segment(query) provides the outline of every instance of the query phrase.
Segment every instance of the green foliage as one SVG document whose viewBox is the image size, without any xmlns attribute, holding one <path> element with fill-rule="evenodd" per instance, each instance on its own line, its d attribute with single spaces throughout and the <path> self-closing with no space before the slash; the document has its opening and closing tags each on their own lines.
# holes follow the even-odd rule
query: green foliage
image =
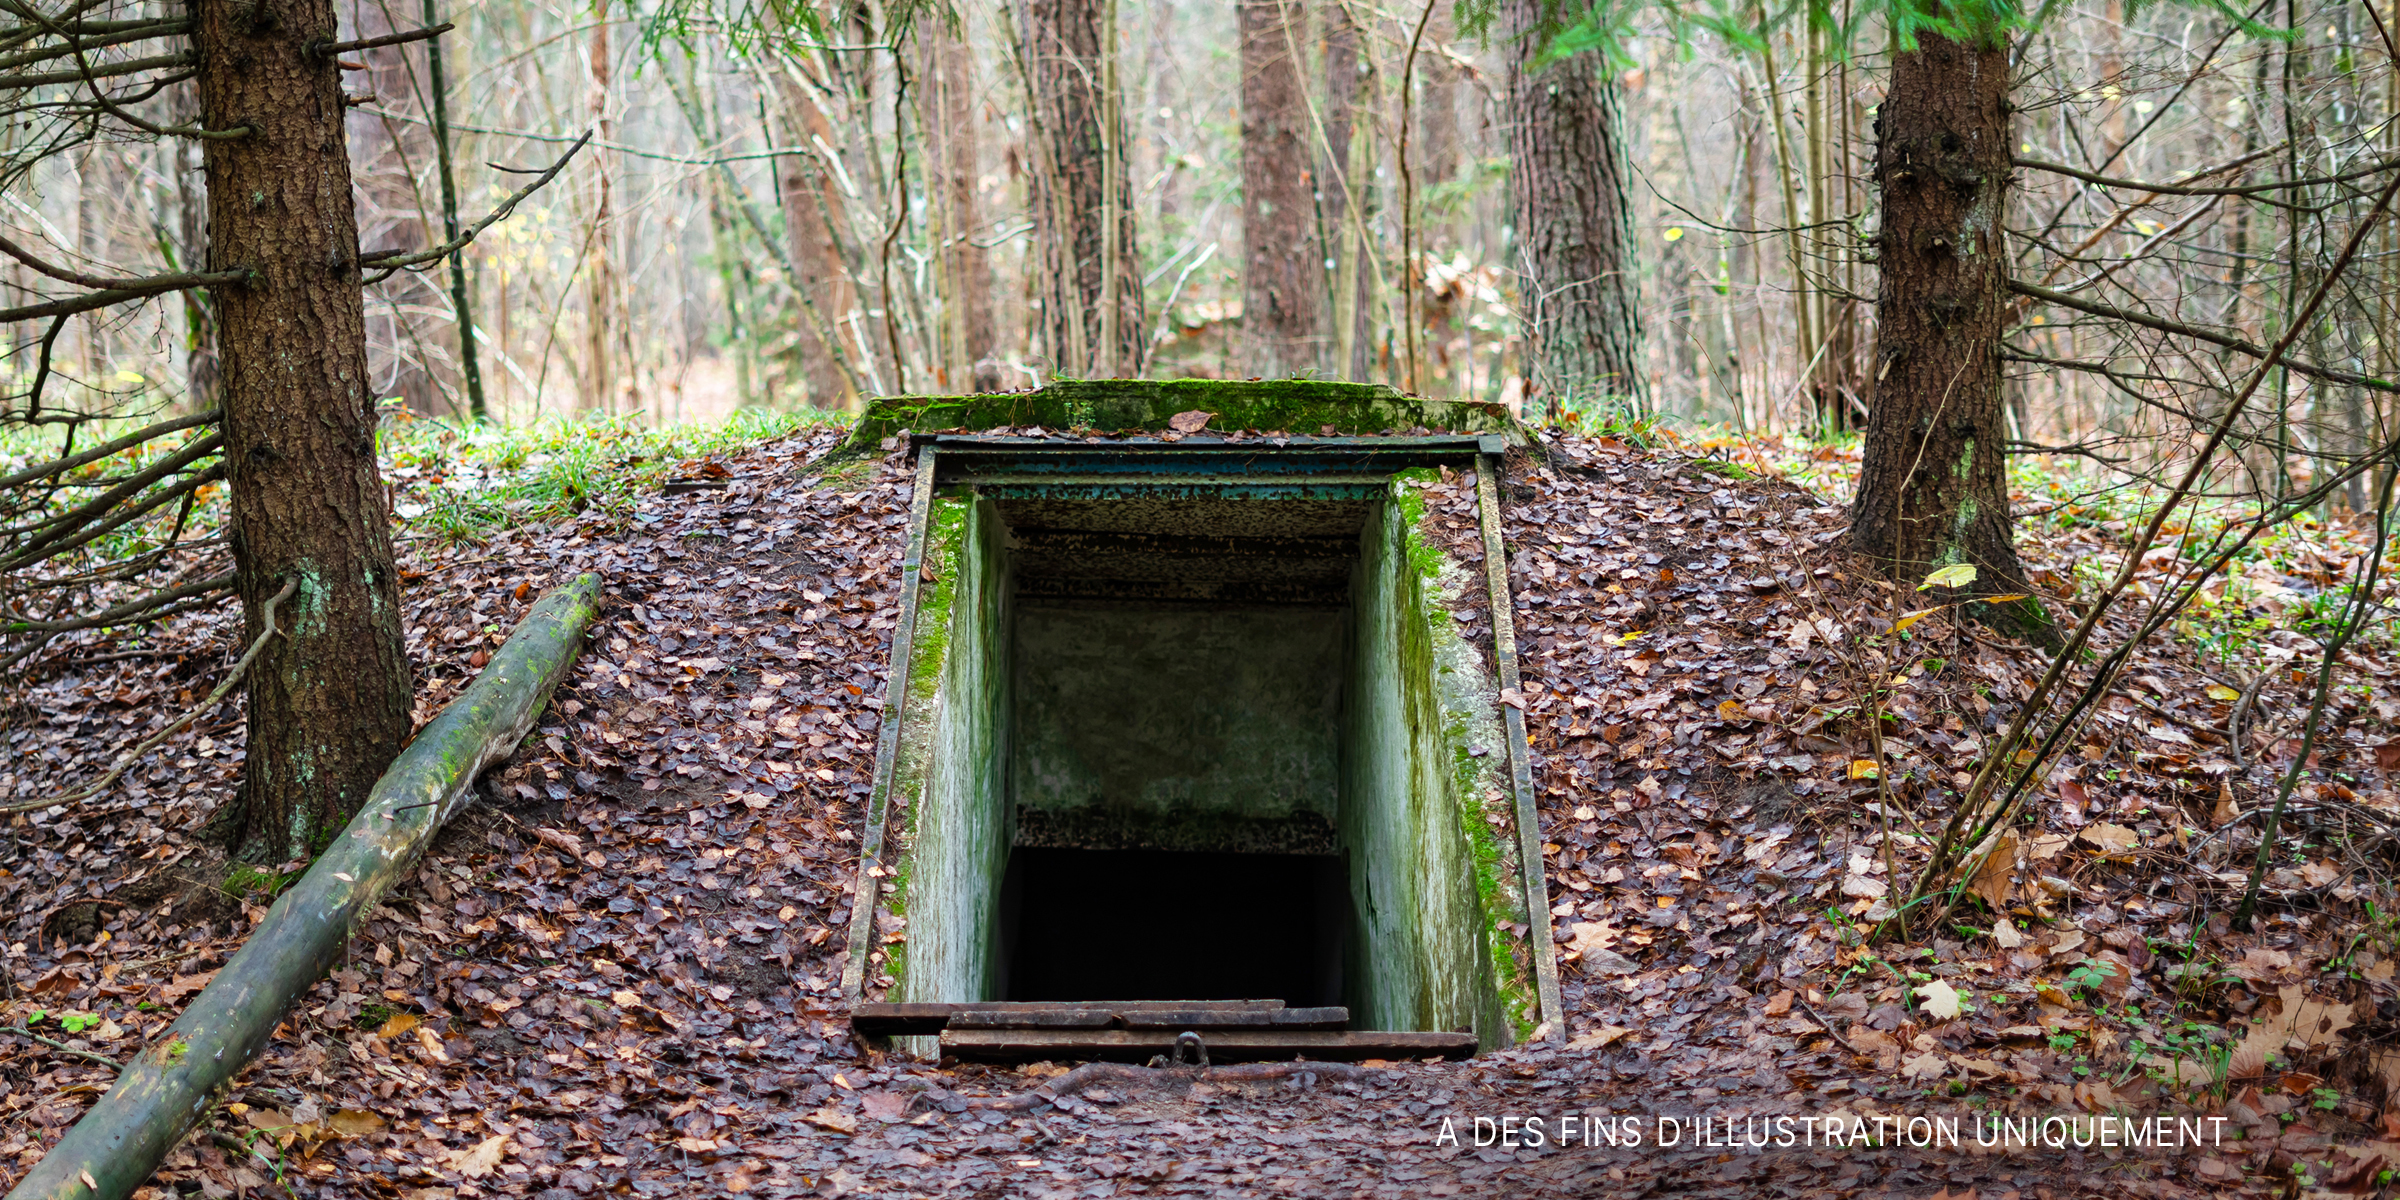
<svg viewBox="0 0 2400 1200">
<path fill-rule="evenodd" d="M 457 427 L 429 419 L 390 426 L 380 436 L 387 478 L 401 488 L 395 514 L 414 532 L 449 542 L 479 541 L 510 525 L 577 515 L 595 507 L 614 515 L 629 514 L 634 494 L 653 488 L 690 459 L 737 451 L 755 443 L 844 419 L 842 414 L 817 411 L 777 412 L 738 409 L 722 424 L 647 426 L 636 416 L 559 419 L 521 426 L 484 425 Z"/>
</svg>

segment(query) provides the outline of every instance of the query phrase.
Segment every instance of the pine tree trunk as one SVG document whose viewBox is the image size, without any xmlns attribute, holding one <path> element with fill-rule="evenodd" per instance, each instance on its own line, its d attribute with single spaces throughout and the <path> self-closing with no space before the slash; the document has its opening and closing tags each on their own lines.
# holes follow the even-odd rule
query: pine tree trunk
<svg viewBox="0 0 2400 1200">
<path fill-rule="evenodd" d="M 1043 354 L 1050 360 L 1050 375 L 1067 377 L 1138 376 L 1147 335 L 1124 133 L 1119 106 L 1103 85 L 1108 78 L 1102 37 L 1109 0 L 1025 0 L 1023 46 L 1034 127 L 1028 139 L 1033 153 L 1031 209 L 1033 215 Z"/>
<path fill-rule="evenodd" d="M 1297 49 L 1304 35 L 1305 16 L 1298 0 L 1237 0 L 1240 43 L 1244 270 L 1239 372 L 1264 379 L 1318 374 L 1327 366 L 1327 287 L 1311 164 L 1317 163 Z"/>
<path fill-rule="evenodd" d="M 263 633 L 260 607 L 289 579 L 300 588 L 279 610 L 284 636 L 270 643 L 248 676 L 246 776 L 237 815 L 222 831 L 243 860 L 274 864 L 321 849 L 357 809 L 410 731 L 411 674 L 403 644 L 386 497 L 379 483 L 366 366 L 359 258 L 338 66 L 307 47 L 336 37 L 331 0 L 194 0 L 202 120 L 209 129 L 250 126 L 249 136 L 205 143 L 211 270 L 250 268 L 248 283 L 216 290 L 225 450 L 232 500 L 232 546 L 249 629 L 245 640 Z"/>
<path fill-rule="evenodd" d="M 1617 88 L 1599 54 L 1590 51 L 1537 70 L 1534 60 L 1549 40 L 1541 0 L 1507 0 L 1509 38 L 1507 85 L 1516 231 L 1521 259 L 1522 306 L 1528 317 L 1530 391 L 1526 416 L 1558 412 L 1566 401 L 1643 407 L 1647 393 L 1639 368 L 1641 325 L 1633 263 L 1629 178 Z"/>
<path fill-rule="evenodd" d="M 921 90 L 926 148 L 925 176 L 934 234 L 941 248 L 937 278 L 942 311 L 938 386 L 942 390 L 998 391 L 1000 376 L 995 342 L 989 252 L 971 240 L 980 235 L 977 212 L 978 142 L 976 135 L 972 45 L 937 16 L 920 25 L 926 58 Z"/>
<path fill-rule="evenodd" d="M 1861 477 L 1852 512 L 1851 545 L 1904 584 L 1914 584 L 1936 568 L 1963 563 L 1976 567 L 1973 594 L 2028 592 L 2012 540 L 2008 502 L 1999 343 L 2008 313 L 2004 221 L 2011 162 L 2008 64 L 2004 37 L 1973 46 L 1927 35 L 1913 52 L 1895 52 L 1889 88 L 1876 120 L 1878 143 L 1872 174 L 1881 194 L 1876 395 L 1869 409 Z M 2002 606 L 1977 605 L 1974 615 L 2036 636 L 2049 625 L 2037 602 L 2025 601 Z"/>
</svg>

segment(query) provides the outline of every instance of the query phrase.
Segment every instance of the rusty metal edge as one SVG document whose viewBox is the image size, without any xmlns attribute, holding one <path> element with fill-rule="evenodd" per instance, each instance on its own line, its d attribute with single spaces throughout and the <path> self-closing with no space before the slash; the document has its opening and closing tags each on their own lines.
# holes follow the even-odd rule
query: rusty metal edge
<svg viewBox="0 0 2400 1200">
<path fill-rule="evenodd" d="M 1538 815 L 1529 758 L 1530 745 L 1523 711 L 1504 702 L 1499 706 L 1505 726 L 1519 848 L 1521 885 L 1525 901 L 1540 1013 L 1538 1025 L 1547 1027 L 1549 1041 L 1564 1040 L 1566 1030 Z M 1495 671 L 1503 694 L 1522 694 L 1498 491 L 1499 455 L 1479 455 L 1476 470 L 1479 517 L 1489 595 Z"/>
<path fill-rule="evenodd" d="M 851 915 L 847 961 L 842 976 L 842 996 L 848 1006 L 862 1001 L 869 955 L 873 948 L 873 916 L 879 899 L 880 867 L 891 809 L 890 796 L 896 774 L 903 714 L 914 658 L 914 636 L 922 565 L 925 553 L 938 452 L 932 445 L 917 448 L 917 468 L 910 508 L 907 546 L 901 566 L 900 611 L 893 637 L 891 664 L 887 671 L 875 770 L 871 786 Z"/>
</svg>

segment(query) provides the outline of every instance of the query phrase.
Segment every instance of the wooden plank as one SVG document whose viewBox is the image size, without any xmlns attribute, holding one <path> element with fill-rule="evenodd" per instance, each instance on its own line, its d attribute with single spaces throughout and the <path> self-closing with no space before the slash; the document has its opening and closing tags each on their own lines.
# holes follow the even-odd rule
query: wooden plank
<svg viewBox="0 0 2400 1200">
<path fill-rule="evenodd" d="M 1500 707 L 1507 745 L 1520 864 L 1520 886 L 1529 928 L 1528 939 L 1536 977 L 1536 997 L 1546 1041 L 1563 1042 L 1566 1028 L 1538 815 L 1529 758 L 1529 741 L 1523 711 L 1504 702 Z M 1479 457 L 1476 472 L 1479 522 L 1484 551 L 1497 681 L 1504 696 L 1519 694 L 1521 686 L 1498 485 L 1502 462 L 1500 455 L 1487 453 Z"/>
<path fill-rule="evenodd" d="M 1215 1014 L 1283 1010 L 1286 1004 L 1280 1000 L 1164 1000 L 1154 1001 L 1059 1002 L 997 1001 L 900 1003 L 864 1002 L 852 1006 L 851 1023 L 855 1033 L 875 1037 L 939 1033 L 953 1017 L 965 1012 L 1020 1013 L 1069 1009 L 1103 1008 L 1117 1015 L 1155 1011 Z"/>
<path fill-rule="evenodd" d="M 1121 1027 L 1136 1030 L 1225 1030 L 1251 1028 L 1338 1030 L 1348 1027 L 1349 1015 L 1347 1008 L 1337 1006 L 1243 1011 L 1202 1008 L 1185 1009 L 1163 1008 L 1122 1012 Z"/>
<path fill-rule="evenodd" d="M 1114 1027 L 1119 1015 L 1110 1008 L 1049 1007 L 1012 1010 L 969 1009 L 951 1016 L 946 1029 L 1102 1029 Z"/>
<path fill-rule="evenodd" d="M 890 810 L 890 795 L 897 762 L 903 714 L 913 656 L 921 571 L 927 539 L 927 526 L 936 477 L 936 451 L 927 446 L 919 451 L 907 531 L 907 544 L 901 568 L 899 606 L 882 704 L 877 755 L 862 840 L 862 851 L 855 880 L 847 956 L 841 982 L 843 996 L 855 1003 L 863 996 L 871 954 L 879 940 L 874 935 L 874 918 L 885 873 L 881 865 Z"/>
<path fill-rule="evenodd" d="M 1305 1059 L 1325 1061 L 1358 1061 L 1368 1059 L 1468 1058 L 1478 1048 L 1474 1034 L 1419 1032 L 1282 1030 L 1240 1030 L 1202 1034 L 1211 1063 Z M 964 1060 L 991 1062 L 1098 1060 L 1138 1062 L 1173 1053 L 1177 1030 L 956 1030 L 943 1031 L 939 1044 L 944 1055 Z"/>
<path fill-rule="evenodd" d="M 998 1009 L 971 1008 L 951 1015 L 946 1029 L 1051 1029 L 1222 1030 L 1252 1028 L 1306 1029 L 1343 1029 L 1349 1020 L 1346 1007 L 1309 1008 L 1161 1007 L 1126 1007 L 1097 1004 L 1033 1006 Z"/>
</svg>

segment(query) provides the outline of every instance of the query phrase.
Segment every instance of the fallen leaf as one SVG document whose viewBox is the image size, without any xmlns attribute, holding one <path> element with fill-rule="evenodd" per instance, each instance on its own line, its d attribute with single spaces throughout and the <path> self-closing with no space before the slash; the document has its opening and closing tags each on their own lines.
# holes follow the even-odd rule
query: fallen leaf
<svg viewBox="0 0 2400 1200">
<path fill-rule="evenodd" d="M 346 1137 L 360 1137 L 379 1132 L 386 1127 L 386 1122 L 378 1115 L 370 1111 L 359 1109 L 343 1109 L 334 1113 L 325 1123 L 333 1132 Z"/>
<path fill-rule="evenodd" d="M 2105 854 L 2123 854 L 2139 844 L 2140 838 L 2134 830 L 2115 824 L 2103 822 L 2091 826 L 2082 831 L 2079 837 L 2098 848 Z"/>
<path fill-rule="evenodd" d="M 1995 923 L 1992 934 L 1996 945 L 2003 949 L 2015 949 L 2024 945 L 2026 940 L 2011 920 L 2003 919 Z"/>
<path fill-rule="evenodd" d="M 2009 888 L 2010 879 L 2016 859 L 2018 840 L 2015 833 L 2002 833 L 1993 839 L 1969 881 L 1969 890 L 1983 899 L 1992 913 L 2002 912 Z"/>
<path fill-rule="evenodd" d="M 1191 410 L 1175 414 L 1168 419 L 1169 428 L 1177 433 L 1188 434 L 1201 430 L 1217 414 L 1198 410 Z"/>
<path fill-rule="evenodd" d="M 1977 577 L 1977 568 L 1972 563 L 1957 563 L 1942 567 L 1930 573 L 1916 590 L 1923 591 L 1934 587 L 1957 588 L 1974 582 Z"/>
<path fill-rule="evenodd" d="M 2220 779 L 2220 794 L 2216 805 L 2211 815 L 2212 824 L 2217 827 L 2221 827 L 2240 817 L 2240 810 L 2236 802 L 2229 780 Z"/>
<path fill-rule="evenodd" d="M 861 1097 L 861 1109 L 868 1118 L 885 1122 L 897 1122 L 905 1117 L 910 1098 L 904 1093 L 879 1091 L 863 1093 Z"/>
<path fill-rule="evenodd" d="M 376 1031 L 376 1037 L 390 1039 L 410 1033 L 423 1023 L 423 1018 L 416 1014 L 403 1012 L 392 1014 Z"/>
<path fill-rule="evenodd" d="M 1923 1082 L 1938 1079 L 1948 1073 L 1949 1065 L 1938 1052 L 1926 1051 L 1905 1060 L 1901 1067 L 1901 1075 L 1909 1080 Z"/>
<path fill-rule="evenodd" d="M 449 1169 L 470 1179 L 478 1179 L 492 1172 L 506 1153 L 509 1142 L 509 1134 L 495 1134 L 472 1147 L 446 1153 L 443 1157 L 443 1163 Z"/>
<path fill-rule="evenodd" d="M 1940 606 L 1908 612 L 1894 623 L 1894 632 L 1904 631 L 1920 621 L 1925 617 L 1940 610 Z"/>
<path fill-rule="evenodd" d="M 1789 988 L 1779 992 L 1768 1001 L 1763 1011 L 1766 1016 L 1782 1016 L 1790 1013 L 1797 993 Z"/>
<path fill-rule="evenodd" d="M 1572 1051 L 1593 1050 L 1604 1047 L 1634 1031 L 1631 1027 L 1604 1025 L 1599 1030 L 1572 1039 L 1565 1048 Z"/>
<path fill-rule="evenodd" d="M 1961 999 L 1955 989 L 1946 981 L 1936 980 L 1919 986 L 1915 990 L 1923 1011 L 1942 1021 L 1955 1019 L 1961 1014 Z"/>
<path fill-rule="evenodd" d="M 847 1113 L 836 1107 L 826 1106 L 806 1115 L 803 1119 L 817 1126 L 845 1134 L 854 1133 L 857 1128 L 857 1120 Z"/>
<path fill-rule="evenodd" d="M 289 1127 L 294 1123 L 289 1116 L 277 1110 L 266 1108 L 249 1108 L 241 1114 L 246 1122 L 254 1128 L 261 1130 L 274 1130 Z"/>
<path fill-rule="evenodd" d="M 2228 703 L 2238 700 L 2241 694 L 2238 690 L 2222 684 L 2212 684 L 2205 689 L 2205 693 L 2209 698 Z"/>
<path fill-rule="evenodd" d="M 1848 767 L 1848 777 L 1853 780 L 1878 778 L 1881 770 L 1873 760 L 1859 759 L 1851 761 Z"/>
</svg>

